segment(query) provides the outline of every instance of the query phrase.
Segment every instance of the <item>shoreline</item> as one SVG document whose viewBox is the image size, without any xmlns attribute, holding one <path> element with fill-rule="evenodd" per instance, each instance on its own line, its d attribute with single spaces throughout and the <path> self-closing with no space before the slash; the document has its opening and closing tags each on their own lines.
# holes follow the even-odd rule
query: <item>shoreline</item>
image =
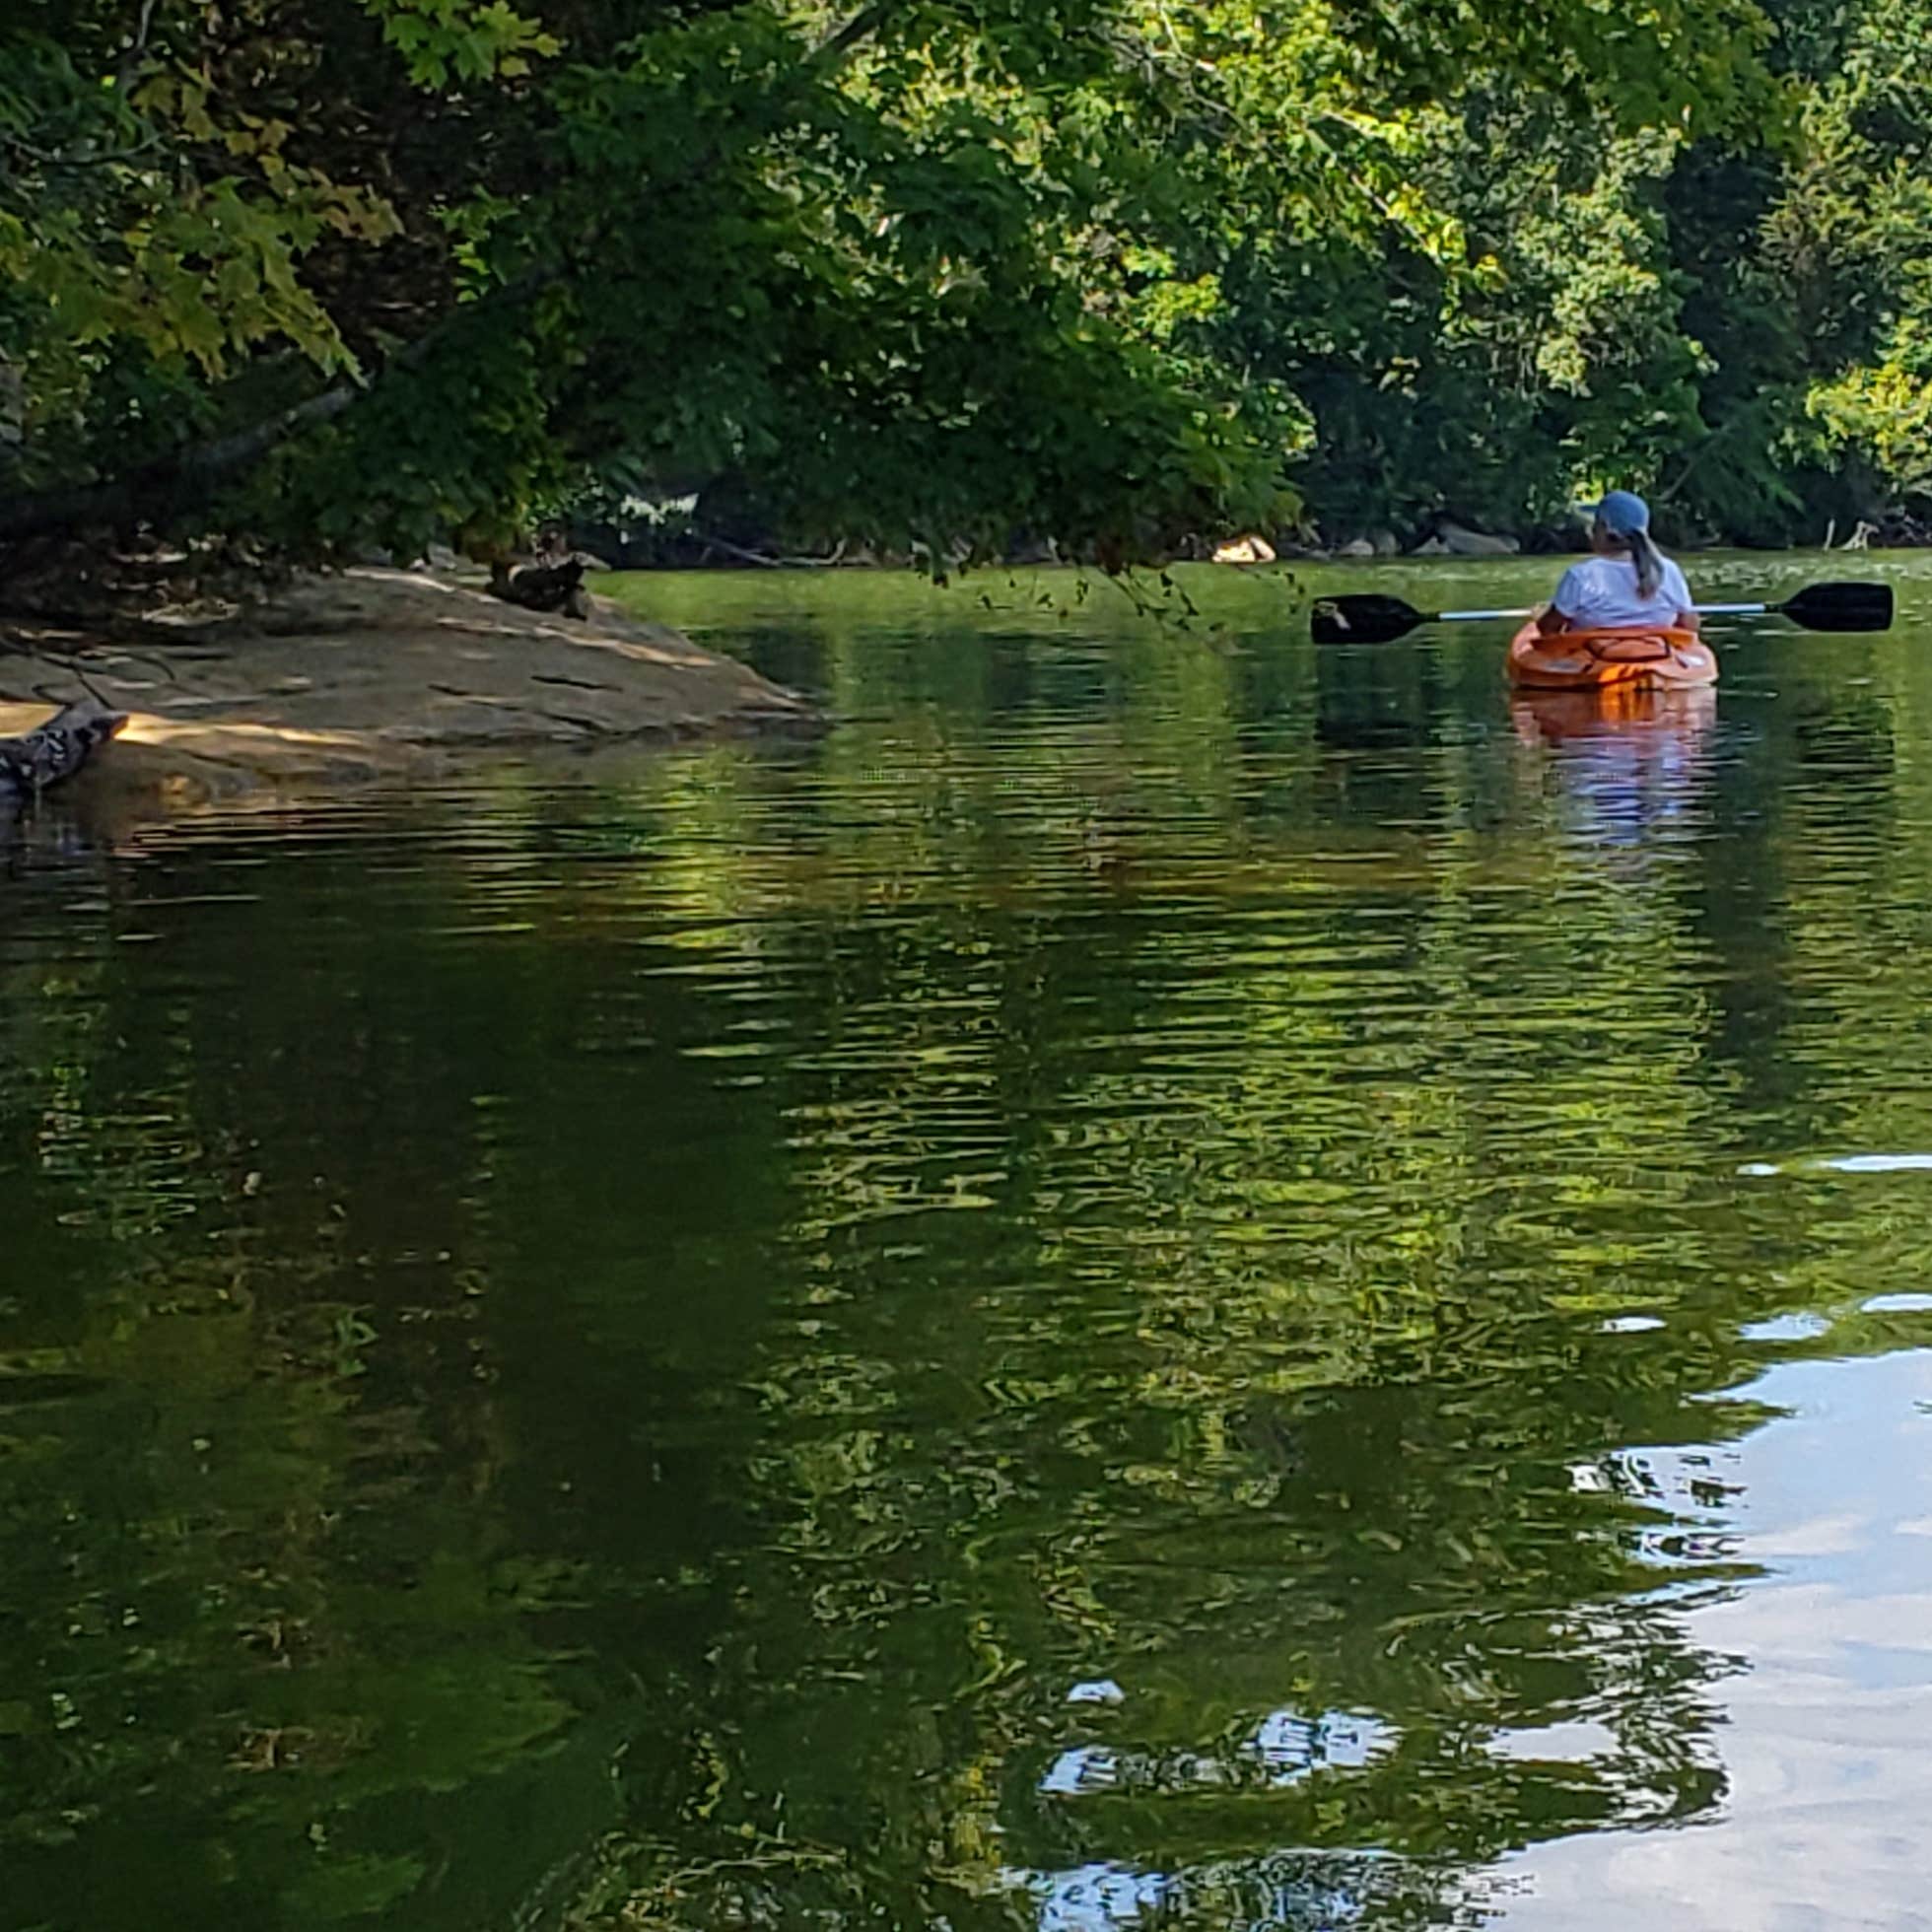
<svg viewBox="0 0 1932 1932">
<path fill-rule="evenodd" d="M 55 794 L 118 822 L 168 817 L 251 801 L 271 803 L 376 784 L 438 780 L 490 755 L 769 733 L 801 734 L 824 728 L 824 713 L 800 695 L 605 598 L 594 598 L 586 622 L 529 612 L 447 575 L 360 566 L 334 575 L 306 577 L 252 604 L 170 609 L 111 623 L 0 612 L 0 736 L 33 729 L 66 702 L 91 696 L 129 719 L 125 729 Z"/>
</svg>

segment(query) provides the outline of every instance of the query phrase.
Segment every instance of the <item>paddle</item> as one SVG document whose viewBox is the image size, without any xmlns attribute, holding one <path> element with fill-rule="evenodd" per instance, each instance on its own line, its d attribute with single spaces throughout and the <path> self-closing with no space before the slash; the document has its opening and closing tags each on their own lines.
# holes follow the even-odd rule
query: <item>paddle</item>
<svg viewBox="0 0 1932 1932">
<path fill-rule="evenodd" d="M 1311 633 L 1318 644 L 1369 644 L 1395 641 L 1425 623 L 1520 619 L 1535 614 L 1527 609 L 1474 609 L 1425 613 L 1391 595 L 1373 593 L 1318 599 L 1311 614 Z M 1895 600 L 1890 585 L 1846 582 L 1813 584 L 1781 603 L 1699 604 L 1693 607 L 1702 615 L 1782 615 L 1809 630 L 1837 633 L 1876 632 L 1891 628 Z"/>
</svg>

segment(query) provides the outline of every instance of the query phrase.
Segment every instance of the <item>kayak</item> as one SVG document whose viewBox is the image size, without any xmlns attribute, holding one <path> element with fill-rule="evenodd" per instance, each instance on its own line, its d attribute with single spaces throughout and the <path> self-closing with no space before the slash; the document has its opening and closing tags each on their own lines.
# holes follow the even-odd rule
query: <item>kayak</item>
<svg viewBox="0 0 1932 1932">
<path fill-rule="evenodd" d="M 1575 629 L 1545 637 L 1532 620 L 1517 633 L 1509 650 L 1508 666 L 1511 682 L 1522 688 L 1566 691 L 1691 688 L 1713 684 L 1719 672 L 1713 650 L 1693 633 L 1678 629 Z"/>
</svg>

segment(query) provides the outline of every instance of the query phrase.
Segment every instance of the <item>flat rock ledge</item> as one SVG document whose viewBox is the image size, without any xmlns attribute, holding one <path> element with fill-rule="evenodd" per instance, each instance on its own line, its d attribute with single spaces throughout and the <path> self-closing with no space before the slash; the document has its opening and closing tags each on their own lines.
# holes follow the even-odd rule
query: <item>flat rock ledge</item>
<svg viewBox="0 0 1932 1932">
<path fill-rule="evenodd" d="M 165 610 L 107 627 L 0 615 L 0 736 L 33 728 L 62 703 L 91 694 L 130 718 L 126 729 L 70 788 L 114 816 L 145 816 L 329 791 L 370 782 L 435 779 L 488 754 L 771 731 L 805 733 L 823 726 L 823 715 L 801 696 L 598 597 L 587 623 L 527 612 L 463 584 L 415 572 L 366 568 L 299 580 L 257 606 Z"/>
</svg>

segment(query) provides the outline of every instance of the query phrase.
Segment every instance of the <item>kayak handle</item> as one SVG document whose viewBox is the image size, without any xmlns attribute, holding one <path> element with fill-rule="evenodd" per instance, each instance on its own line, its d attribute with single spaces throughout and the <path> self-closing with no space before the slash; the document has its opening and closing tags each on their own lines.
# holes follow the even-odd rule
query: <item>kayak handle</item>
<svg viewBox="0 0 1932 1932">
<path fill-rule="evenodd" d="M 1436 613 L 1438 621 L 1474 621 L 1528 617 L 1535 614 L 1530 608 L 1492 609 L 1452 610 Z"/>
</svg>

